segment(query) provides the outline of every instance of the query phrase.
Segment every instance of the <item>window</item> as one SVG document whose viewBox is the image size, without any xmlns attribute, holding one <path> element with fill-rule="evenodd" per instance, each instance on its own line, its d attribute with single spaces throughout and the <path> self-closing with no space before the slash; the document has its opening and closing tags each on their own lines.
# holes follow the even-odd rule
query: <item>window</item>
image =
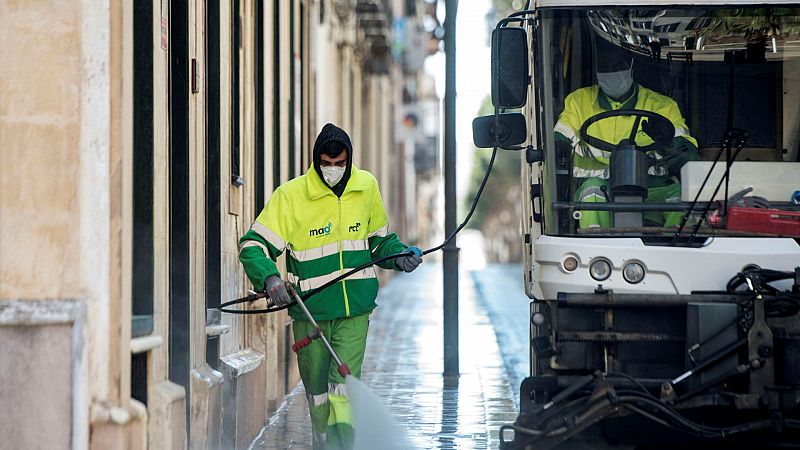
<svg viewBox="0 0 800 450">
<path fill-rule="evenodd" d="M 281 145 L 280 139 L 281 127 L 281 86 L 280 69 L 281 65 L 280 15 L 280 0 L 273 3 L 273 94 L 273 159 L 272 163 L 273 171 L 273 189 L 278 187 L 281 182 L 281 175 L 280 171 L 281 163 L 280 151 Z"/>
<path fill-rule="evenodd" d="M 241 186 L 244 182 L 241 176 L 240 164 L 241 156 L 240 115 L 240 51 L 242 43 L 241 40 L 242 33 L 240 0 L 232 0 L 232 20 L 231 79 L 231 97 L 232 101 L 231 110 L 231 135 L 232 139 L 231 146 L 231 181 L 234 186 Z"/>
<path fill-rule="evenodd" d="M 133 164 L 133 279 L 132 301 L 133 315 L 132 333 L 133 337 L 149 334 L 153 328 L 153 197 L 153 65 L 152 4 L 148 2 L 136 2 L 134 6 L 134 58 L 136 62 L 133 66 L 134 75 L 133 116 L 133 149 L 134 153 Z"/>
<path fill-rule="evenodd" d="M 131 334 L 133 338 L 150 334 L 153 330 L 154 262 L 154 232 L 153 211 L 154 187 L 153 92 L 153 6 L 151 1 L 140 1 L 133 4 L 134 23 L 133 54 L 134 62 L 133 69 L 133 185 L 132 282 L 132 319 Z M 132 397 L 146 404 L 147 378 L 147 359 L 146 354 L 132 355 L 131 368 L 131 393 Z"/>
<path fill-rule="evenodd" d="M 255 217 L 259 214 L 264 206 L 265 198 L 265 159 L 264 144 L 265 134 L 264 123 L 265 119 L 264 99 L 264 2 L 256 2 L 255 9 L 256 9 L 254 29 L 254 57 L 255 61 L 254 68 L 255 90 L 255 153 L 254 157 L 255 167 Z"/>
<path fill-rule="evenodd" d="M 170 9 L 169 76 L 169 115 L 170 119 L 169 150 L 169 292 L 169 380 L 186 387 L 186 413 L 188 418 L 188 409 L 191 404 L 189 397 L 190 353 L 190 306 L 189 207 L 189 65 L 189 43 L 188 0 L 171 0 L 169 4 Z"/>
<path fill-rule="evenodd" d="M 296 78 L 295 73 L 298 68 L 295 62 L 294 54 L 297 54 L 296 48 L 297 40 L 295 34 L 296 29 L 295 22 L 295 2 L 289 2 L 289 59 L 289 100 L 288 115 L 289 119 L 288 130 L 288 168 L 289 178 L 295 177 L 296 166 L 295 162 L 296 150 L 296 97 Z"/>
<path fill-rule="evenodd" d="M 206 98 L 206 203 L 205 221 L 206 229 L 205 254 L 206 262 L 205 289 L 207 310 L 218 307 L 221 302 L 221 180 L 220 153 L 220 33 L 219 0 L 206 0 L 206 34 Z M 206 359 L 211 368 L 218 369 L 219 361 L 219 337 L 215 336 L 207 338 Z M 212 323 L 219 319 L 217 315 Z"/>
<path fill-rule="evenodd" d="M 539 81 L 533 84 L 542 112 L 536 123 L 549 155 L 542 167 L 544 233 L 554 235 L 568 235 L 641 237 L 669 244 L 700 243 L 710 237 L 769 234 L 770 230 L 754 231 L 748 225 L 724 222 L 728 209 L 721 203 L 746 187 L 769 201 L 771 209 L 790 211 L 795 207 L 789 201 L 796 185 L 797 144 L 789 136 L 797 136 L 800 124 L 792 119 L 800 109 L 792 69 L 800 59 L 789 47 L 771 46 L 766 35 L 748 31 L 772 17 L 779 25 L 774 34 L 785 42 L 795 42 L 800 34 L 791 24 L 800 23 L 800 10 L 793 8 L 665 8 L 660 16 L 678 20 L 661 26 L 672 32 L 693 27 L 691 50 L 667 48 L 668 65 L 608 36 L 608 24 L 645 15 L 631 8 L 607 8 L 601 13 L 576 9 L 554 9 L 543 12 L 536 42 L 545 43 L 576 39 L 569 54 L 560 47 L 542 44 L 537 59 Z M 605 93 L 594 72 L 599 58 L 635 61 L 631 88 L 615 96 Z M 623 98 L 649 109 L 646 114 L 631 114 L 627 108 L 614 108 L 610 102 Z M 689 239 L 683 242 L 675 237 L 679 229 Z M 637 158 L 644 162 L 636 167 L 630 162 Z M 567 76 L 563 70 L 568 67 L 575 76 Z M 657 123 L 665 128 L 656 133 Z M 565 102 L 569 95 L 576 101 Z M 560 114 L 569 107 L 569 114 Z"/>
</svg>

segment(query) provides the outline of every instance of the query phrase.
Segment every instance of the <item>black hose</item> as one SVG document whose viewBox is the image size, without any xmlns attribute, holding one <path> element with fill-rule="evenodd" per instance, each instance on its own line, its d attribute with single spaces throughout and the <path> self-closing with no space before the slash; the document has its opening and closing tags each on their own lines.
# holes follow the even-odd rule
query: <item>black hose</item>
<svg viewBox="0 0 800 450">
<path fill-rule="evenodd" d="M 619 401 L 624 404 L 631 403 L 645 404 L 657 410 L 671 420 L 675 425 L 679 425 L 683 431 L 704 437 L 724 437 L 731 434 L 759 429 L 769 427 L 772 423 L 771 419 L 766 419 L 742 424 L 730 427 L 713 427 L 697 423 L 685 417 L 669 406 L 644 396 L 634 395 L 629 394 L 624 396 L 619 396 Z"/>
<path fill-rule="evenodd" d="M 776 294 L 767 305 L 766 317 L 772 318 L 783 317 L 790 317 L 800 313 L 800 295 L 794 294 Z"/>
<path fill-rule="evenodd" d="M 591 396 L 591 391 L 586 391 L 579 396 L 563 403 L 557 404 L 549 409 L 540 411 L 536 413 L 538 419 L 536 423 L 537 426 L 550 423 L 556 420 L 560 420 L 567 415 L 566 411 L 574 410 L 577 405 L 586 403 L 586 400 Z"/>
<path fill-rule="evenodd" d="M 734 434 L 757 431 L 772 426 L 773 422 L 771 418 L 752 421 L 728 427 L 717 427 L 701 424 L 688 419 L 673 408 L 655 399 L 651 396 L 634 391 L 619 391 L 620 395 L 612 402 L 623 406 L 627 409 L 663 426 L 674 427 L 688 434 L 706 438 L 724 438 Z M 548 437 L 554 437 L 569 431 L 570 417 L 581 415 L 607 401 L 605 398 L 586 403 L 590 398 L 591 394 L 585 394 L 569 402 L 566 408 L 560 409 L 557 417 L 544 418 L 537 423 L 546 426 L 533 428 L 514 426 L 515 430 L 532 437 L 532 441 Z M 800 428 L 800 420 L 791 419 L 785 421 L 786 426 L 794 428 Z M 646 406 L 647 410 L 635 405 Z M 584 404 L 579 408 L 574 408 L 579 404 Z M 610 409 L 609 414 L 614 412 Z"/>
<path fill-rule="evenodd" d="M 240 314 L 255 314 L 275 312 L 286 309 L 296 304 L 294 300 L 288 304 L 281 306 L 272 306 L 265 309 L 241 310 L 237 310 L 225 309 L 229 306 L 241 303 L 250 302 L 262 298 L 268 298 L 267 292 L 253 294 L 221 304 L 218 308 L 221 312 Z M 403 252 L 376 259 L 348 271 L 319 287 L 300 295 L 301 299 L 304 301 L 326 288 L 348 277 L 354 273 L 358 272 L 368 267 L 393 259 L 414 254 L 413 252 Z"/>
<path fill-rule="evenodd" d="M 748 432 L 770 427 L 772 424 L 772 419 L 766 419 L 749 422 L 729 427 L 713 427 L 697 423 L 683 416 L 672 408 L 650 397 L 632 392 L 626 392 L 625 394 L 617 397 L 617 402 L 623 405 L 634 404 L 644 404 L 654 409 L 653 415 L 660 414 L 668 419 L 671 423 L 687 433 L 707 438 L 723 438 L 729 435 L 744 432 Z M 543 434 L 548 435 L 552 430 L 543 430 Z M 591 405 L 587 405 L 586 409 L 593 407 L 596 403 Z M 646 414 L 644 417 L 650 418 Z"/>
<path fill-rule="evenodd" d="M 628 380 L 634 384 L 646 394 L 652 396 L 649 390 L 640 382 L 635 378 L 627 373 L 621 372 L 610 372 L 605 375 L 609 378 L 623 378 Z"/>
<path fill-rule="evenodd" d="M 737 289 L 746 284 L 747 275 L 751 275 L 757 277 L 760 282 L 760 287 L 770 293 L 778 293 L 777 289 L 769 284 L 773 282 L 793 278 L 795 274 L 792 272 L 767 269 L 756 269 L 752 270 L 747 270 L 739 273 L 735 276 L 727 283 L 726 288 L 729 293 L 737 293 Z"/>
<path fill-rule="evenodd" d="M 406 256 L 414 255 L 410 250 L 376 259 L 349 270 L 341 275 L 317 288 L 312 289 L 300 295 L 300 298 L 305 301 L 325 289 L 347 278 L 353 274 L 380 263 Z M 423 256 L 439 250 L 448 244 L 465 226 L 472 216 L 487 182 L 494 164 L 497 152 L 497 146 L 493 150 L 486 172 L 477 192 L 467 215 L 463 222 L 443 241 L 441 245 L 422 251 Z M 256 293 L 224 303 L 217 307 L 221 312 L 237 314 L 252 314 L 271 313 L 286 309 L 296 304 L 294 300 L 286 305 L 280 306 L 272 306 L 262 309 L 241 310 L 237 309 L 228 309 L 228 307 L 240 303 L 251 302 L 258 299 L 268 297 L 267 293 Z"/>
<path fill-rule="evenodd" d="M 764 297 L 766 317 L 772 318 L 779 317 L 790 317 L 800 313 L 800 295 L 796 293 L 782 292 L 770 284 L 775 282 L 794 278 L 794 272 L 758 268 L 737 273 L 726 285 L 727 292 L 733 294 L 750 294 L 739 303 L 746 314 L 751 307 L 752 302 L 757 293 Z M 746 285 L 748 277 L 753 284 L 755 292 L 748 290 L 744 291 L 740 288 Z"/>
<path fill-rule="evenodd" d="M 478 190 L 468 213 L 463 222 L 445 239 L 441 245 L 428 249 L 422 252 L 425 255 L 441 249 L 447 245 L 455 236 L 458 233 L 464 228 L 472 216 L 476 208 L 478 202 L 485 187 L 494 164 L 497 152 L 497 146 L 493 150 L 485 175 Z"/>
</svg>

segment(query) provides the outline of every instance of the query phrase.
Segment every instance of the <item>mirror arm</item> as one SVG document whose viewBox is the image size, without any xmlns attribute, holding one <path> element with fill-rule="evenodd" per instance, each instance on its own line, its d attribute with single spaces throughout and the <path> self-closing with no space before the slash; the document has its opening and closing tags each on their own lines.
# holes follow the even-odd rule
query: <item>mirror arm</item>
<svg viewBox="0 0 800 450">
<path fill-rule="evenodd" d="M 502 146 L 500 143 L 500 137 L 505 129 L 503 125 L 500 122 L 500 114 L 503 109 L 495 107 L 495 114 L 494 112 L 495 123 L 491 129 L 495 145 L 495 149 L 498 148 L 505 150 L 511 150 L 518 151 L 523 149 L 526 147 L 520 146 Z M 529 149 L 533 147 L 528 146 Z"/>
<path fill-rule="evenodd" d="M 523 10 L 511 14 L 507 17 L 498 22 L 497 28 L 505 27 L 512 22 L 524 22 L 532 19 L 527 16 L 536 16 L 536 10 Z"/>
<path fill-rule="evenodd" d="M 535 149 L 532 145 L 528 145 L 526 149 L 526 162 L 531 165 L 532 163 L 544 161 L 544 153 L 542 149 Z"/>
</svg>

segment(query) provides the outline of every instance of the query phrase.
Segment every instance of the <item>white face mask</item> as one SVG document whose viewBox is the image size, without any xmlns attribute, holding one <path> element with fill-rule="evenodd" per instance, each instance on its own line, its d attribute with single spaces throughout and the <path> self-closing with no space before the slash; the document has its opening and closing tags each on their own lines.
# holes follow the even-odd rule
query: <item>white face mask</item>
<svg viewBox="0 0 800 450">
<path fill-rule="evenodd" d="M 325 182 L 331 187 L 335 186 L 342 178 L 345 172 L 345 167 L 333 166 L 321 166 L 320 168 L 324 178 Z"/>
<path fill-rule="evenodd" d="M 632 67 L 628 69 L 620 71 L 603 73 L 598 72 L 597 75 L 598 83 L 605 94 L 609 97 L 614 99 L 618 99 L 627 93 L 633 84 L 632 71 Z"/>
</svg>

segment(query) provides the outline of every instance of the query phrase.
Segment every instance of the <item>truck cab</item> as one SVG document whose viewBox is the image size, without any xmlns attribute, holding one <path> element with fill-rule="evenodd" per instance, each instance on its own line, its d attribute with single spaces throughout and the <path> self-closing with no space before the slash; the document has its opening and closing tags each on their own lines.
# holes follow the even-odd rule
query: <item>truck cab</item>
<svg viewBox="0 0 800 450">
<path fill-rule="evenodd" d="M 531 299 L 531 375 L 520 386 L 520 417 L 501 432 L 502 448 L 656 448 L 663 446 L 762 448 L 800 445 L 800 157 L 800 8 L 780 2 L 727 5 L 717 2 L 641 2 L 628 6 L 592 0 L 542 0 L 500 22 L 492 37 L 493 116 L 478 117 L 472 125 L 476 146 L 518 151 L 525 161 L 522 179 L 527 195 L 523 201 L 524 271 L 526 293 Z M 624 61 L 616 69 L 609 59 Z"/>
</svg>

